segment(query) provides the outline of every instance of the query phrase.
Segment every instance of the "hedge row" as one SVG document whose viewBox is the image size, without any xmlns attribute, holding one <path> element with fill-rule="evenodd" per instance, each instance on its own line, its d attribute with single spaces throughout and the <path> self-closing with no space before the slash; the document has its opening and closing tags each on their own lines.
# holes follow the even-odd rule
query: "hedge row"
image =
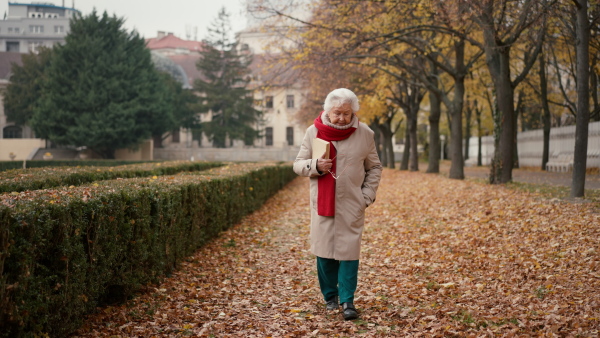
<svg viewBox="0 0 600 338">
<path fill-rule="evenodd" d="M 124 300 L 143 285 L 157 282 L 176 267 L 177 263 L 191 254 L 204 243 L 262 205 L 267 199 L 295 176 L 289 165 L 244 163 L 211 169 L 204 172 L 147 178 L 103 181 L 87 185 L 0 195 L 0 318 L 1 336 L 10 337 L 42 335 L 63 336 L 79 327 L 85 314 L 114 299 Z"/>
<path fill-rule="evenodd" d="M 70 166 L 68 167 L 85 166 L 96 166 L 100 167 L 124 165 L 128 164 L 145 163 L 150 161 L 115 160 L 107 160 L 100 159 L 96 160 L 29 160 L 25 161 L 21 160 L 15 161 L 0 161 L 0 172 L 5 170 L 16 169 L 34 168 L 51 167 Z"/>
<path fill-rule="evenodd" d="M 168 175 L 188 171 L 199 171 L 223 165 L 222 163 L 216 162 L 167 161 L 169 162 L 157 162 L 125 165 L 108 168 L 104 167 L 100 168 L 91 166 L 87 167 L 51 168 L 43 168 L 20 170 L 11 170 L 0 173 L 0 193 L 7 192 L 19 192 L 31 190 L 45 189 L 63 186 L 79 185 L 92 182 L 121 178 L 145 177 L 159 175 Z"/>
</svg>

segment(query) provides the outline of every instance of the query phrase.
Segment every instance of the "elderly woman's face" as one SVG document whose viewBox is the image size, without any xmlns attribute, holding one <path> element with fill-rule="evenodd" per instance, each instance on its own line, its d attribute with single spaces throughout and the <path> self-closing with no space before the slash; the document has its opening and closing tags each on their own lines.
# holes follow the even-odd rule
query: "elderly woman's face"
<svg viewBox="0 0 600 338">
<path fill-rule="evenodd" d="M 345 104 L 339 107 L 335 107 L 330 110 L 328 114 L 331 123 L 335 125 L 342 126 L 349 124 L 352 120 L 353 112 L 350 104 Z"/>
</svg>

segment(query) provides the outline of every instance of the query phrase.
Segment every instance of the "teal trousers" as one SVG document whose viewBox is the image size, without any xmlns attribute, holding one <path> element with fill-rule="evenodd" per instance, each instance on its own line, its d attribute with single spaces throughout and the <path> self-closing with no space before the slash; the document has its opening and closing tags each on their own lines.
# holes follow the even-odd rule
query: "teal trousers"
<svg viewBox="0 0 600 338">
<path fill-rule="evenodd" d="M 357 287 L 359 260 L 347 261 L 340 261 L 332 259 L 317 257 L 317 263 L 318 277 L 320 288 L 326 302 L 335 296 L 339 296 L 340 303 L 349 302 L 353 303 L 354 299 L 354 294 Z"/>
</svg>

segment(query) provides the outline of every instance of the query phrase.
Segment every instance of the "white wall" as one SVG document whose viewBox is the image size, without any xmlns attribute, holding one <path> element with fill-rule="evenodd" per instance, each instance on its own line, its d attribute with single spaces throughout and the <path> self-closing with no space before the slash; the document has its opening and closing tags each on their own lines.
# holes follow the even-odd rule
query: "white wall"
<svg viewBox="0 0 600 338">
<path fill-rule="evenodd" d="M 38 149 L 45 147 L 45 141 L 41 139 L 0 139 L 0 161 L 6 161 L 11 160 L 10 155 L 11 152 L 15 154 L 16 156 L 14 160 L 24 160 L 28 159 L 30 155 Z"/>
<path fill-rule="evenodd" d="M 539 129 L 518 133 L 517 138 L 519 161 L 520 166 L 525 167 L 541 167 L 543 147 L 543 130 Z M 549 150 L 550 158 L 558 156 L 560 154 L 573 154 L 575 145 L 575 126 L 564 126 L 566 127 L 552 128 L 550 134 L 550 145 Z M 600 168 L 600 122 L 594 122 L 589 124 L 588 139 L 588 153 L 587 168 Z M 493 156 L 494 150 L 494 145 L 493 136 L 486 136 L 482 138 L 482 165 L 489 165 Z M 476 164 L 478 145 L 477 137 L 471 137 L 469 141 L 469 159 L 466 165 L 471 165 Z"/>
</svg>

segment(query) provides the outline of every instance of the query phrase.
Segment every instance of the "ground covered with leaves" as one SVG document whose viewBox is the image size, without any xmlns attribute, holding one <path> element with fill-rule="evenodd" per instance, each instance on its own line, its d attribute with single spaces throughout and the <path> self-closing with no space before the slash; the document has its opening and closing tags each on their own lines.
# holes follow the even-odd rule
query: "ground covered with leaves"
<svg viewBox="0 0 600 338">
<path fill-rule="evenodd" d="M 442 176 L 385 169 L 375 205 L 368 207 L 359 273 L 359 283 L 355 302 L 360 314 L 359 320 L 345 322 L 338 311 L 327 312 L 318 287 L 314 257 L 309 252 L 308 178 L 299 178 L 288 185 L 260 209 L 189 258 L 176 273 L 124 305 L 103 308 L 88 318 L 75 337 L 111 336 L 120 337 L 378 337 L 382 336 L 467 337 L 524 336 L 596 337 L 600 329 L 600 207 L 598 203 L 566 201 L 503 186 L 493 186 L 469 180 L 452 180 Z"/>
</svg>

